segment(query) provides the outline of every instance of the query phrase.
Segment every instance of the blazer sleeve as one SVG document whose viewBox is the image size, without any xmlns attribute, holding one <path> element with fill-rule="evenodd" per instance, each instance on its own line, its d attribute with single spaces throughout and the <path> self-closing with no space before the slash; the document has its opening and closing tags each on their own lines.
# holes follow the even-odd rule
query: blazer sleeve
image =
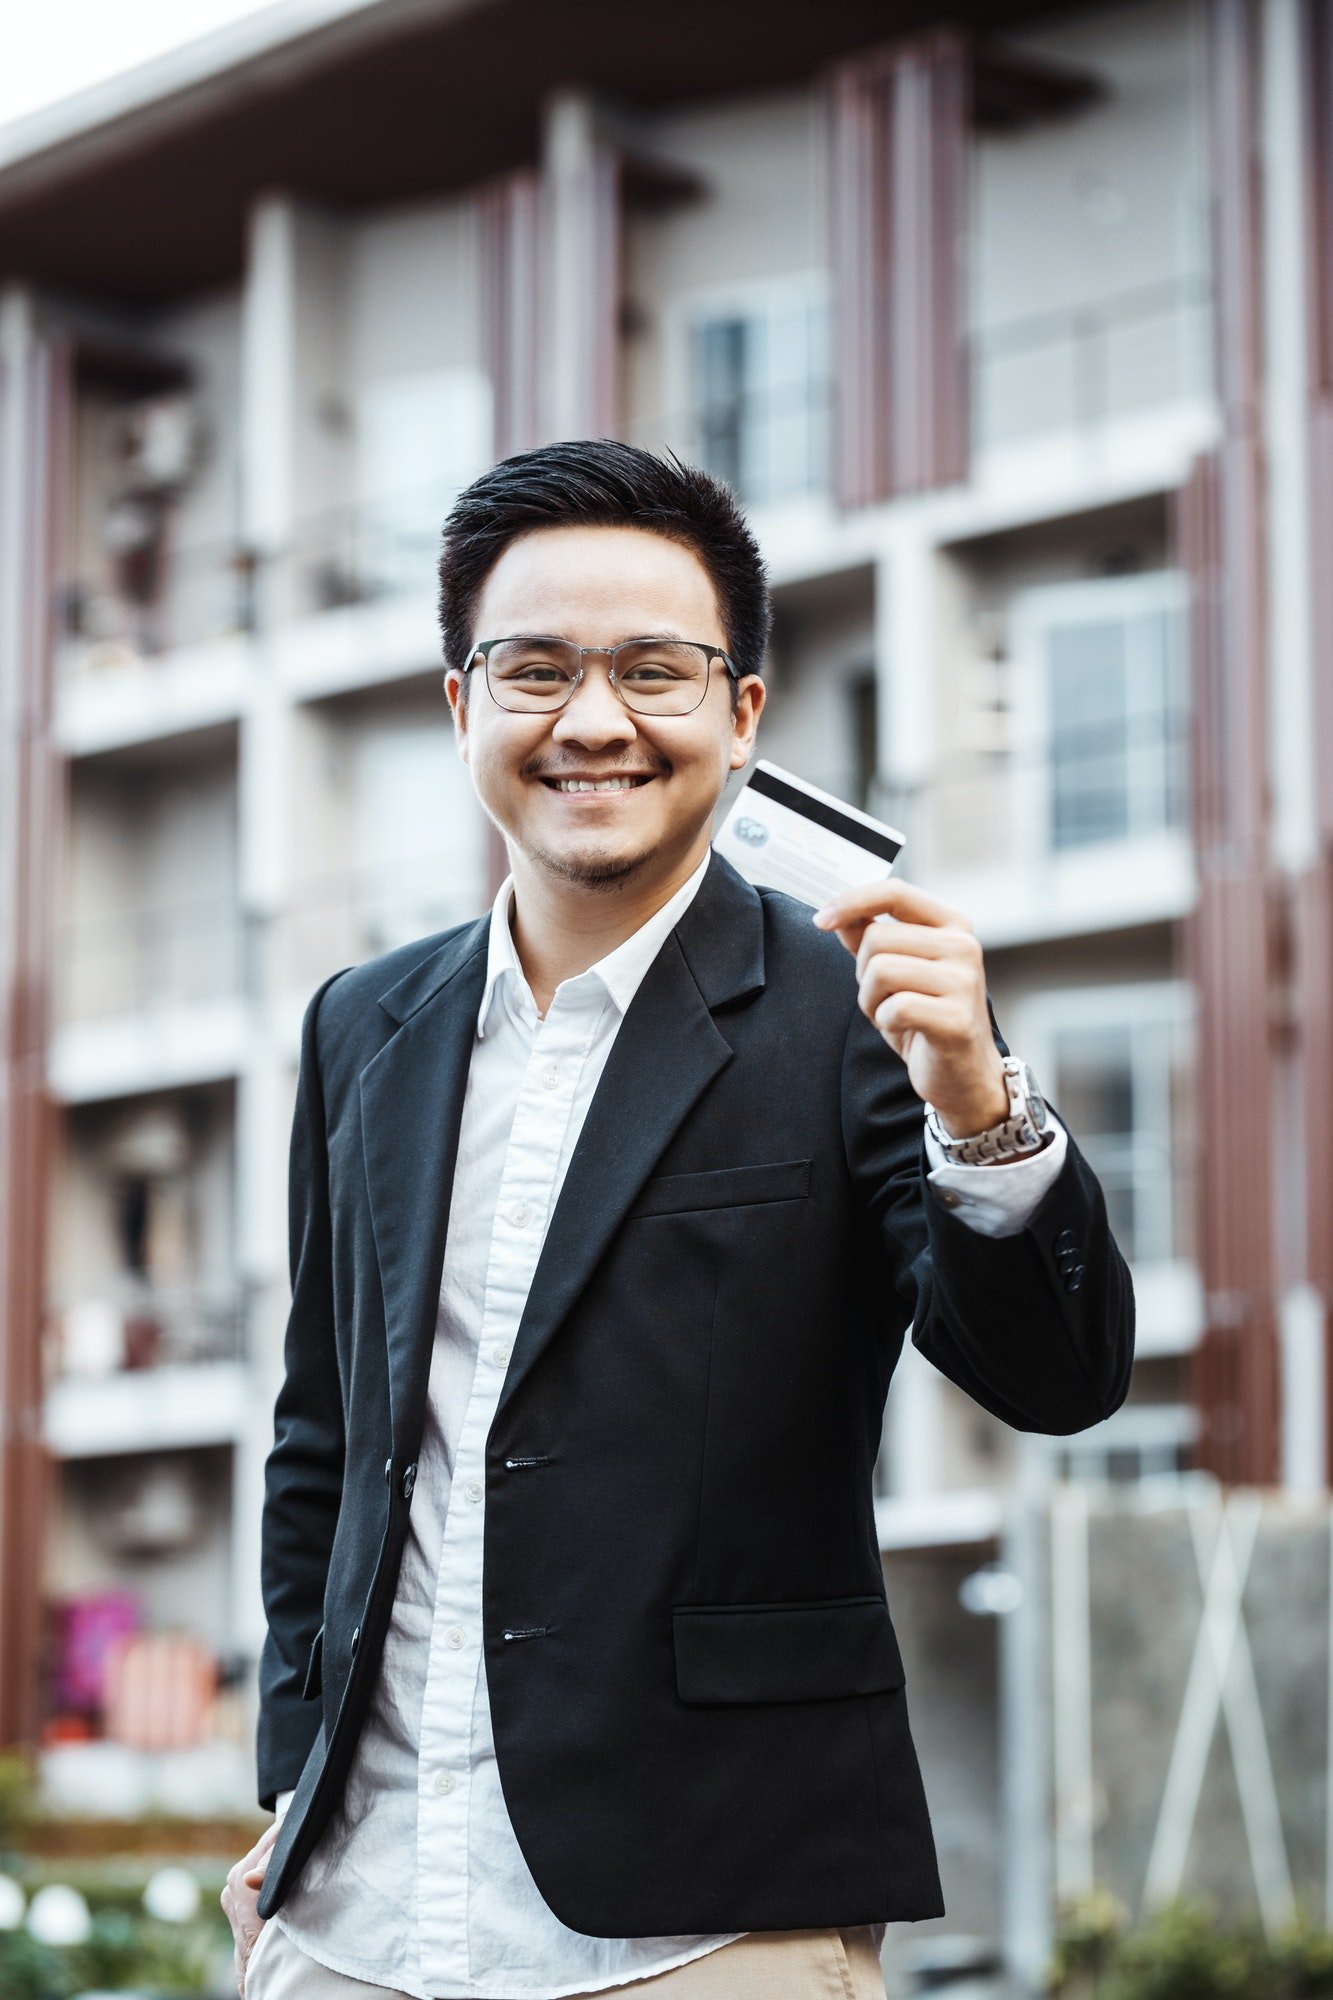
<svg viewBox="0 0 1333 2000">
<path fill-rule="evenodd" d="M 1135 1308 L 1131 1275 L 1110 1228 L 1102 1189 L 1070 1132 L 1064 1166 L 1018 1234 L 988 1238 L 957 1219 L 929 1181 L 922 1102 L 911 1085 L 905 1065 L 858 1008 L 849 1029 L 843 1069 L 844 1144 L 855 1187 L 873 1222 L 887 1284 L 912 1316 L 912 1342 L 936 1367 L 976 1402 L 1017 1430 L 1065 1436 L 1088 1428 L 1118 1409 L 1128 1391 L 1134 1351 Z M 988 996 L 992 1033 L 1001 1054 L 1009 1054 Z"/>
<path fill-rule="evenodd" d="M 316 991 L 305 1011 L 289 1158 L 289 1257 L 292 1299 L 285 1333 L 284 1378 L 275 1407 L 275 1441 L 266 1462 L 261 1534 L 261 1587 L 268 1629 L 260 1660 L 257 1762 L 259 1800 L 270 1811 L 278 1793 L 295 1788 L 322 1719 L 320 1703 L 303 1698 L 314 1640 L 322 1622 L 322 1606 L 343 1481 L 345 1432 L 335 1341 L 327 1141 L 317 1042 L 318 1008 L 336 973 Z"/>
</svg>

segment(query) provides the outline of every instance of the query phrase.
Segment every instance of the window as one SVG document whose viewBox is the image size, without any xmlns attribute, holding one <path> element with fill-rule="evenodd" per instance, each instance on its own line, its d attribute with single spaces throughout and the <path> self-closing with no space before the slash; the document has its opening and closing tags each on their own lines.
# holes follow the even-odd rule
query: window
<svg viewBox="0 0 1333 2000">
<path fill-rule="evenodd" d="M 1190 1217 L 1180 1184 L 1181 1167 L 1172 1129 L 1182 1090 L 1183 1038 L 1170 1021 L 1145 1019 L 1061 1027 L 1053 1033 L 1054 1061 L 1049 1088 L 1064 1120 L 1074 1132 L 1105 1193 L 1112 1230 L 1130 1262 L 1165 1262 L 1189 1255 Z"/>
<path fill-rule="evenodd" d="M 1137 1268 L 1192 1262 L 1194 1257 L 1192 1076 L 1193 996 L 1186 981 L 1166 980 L 1050 990 L 1028 997 L 1016 1006 L 1011 1044 L 1027 1055 L 1063 1122 L 1069 1127 L 1104 1190 L 1111 1227 L 1124 1256 Z"/>
<path fill-rule="evenodd" d="M 1182 828 L 1187 814 L 1187 703 L 1185 585 L 1179 576 L 1163 573 L 1057 585 L 1022 594 L 1014 602 L 1016 651 L 1024 664 L 1028 742 L 1043 783 L 1045 845 L 1057 852 Z"/>
<path fill-rule="evenodd" d="M 695 451 L 701 462 L 751 504 L 773 503 L 823 489 L 827 481 L 828 435 L 827 313 L 823 303 L 792 294 L 698 312 L 690 325 L 689 362 Z"/>
</svg>

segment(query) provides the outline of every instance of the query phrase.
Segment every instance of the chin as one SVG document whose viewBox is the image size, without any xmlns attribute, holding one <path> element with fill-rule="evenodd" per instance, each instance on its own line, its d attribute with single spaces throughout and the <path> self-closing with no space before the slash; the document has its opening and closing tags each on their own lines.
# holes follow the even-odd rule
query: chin
<svg viewBox="0 0 1333 2000">
<path fill-rule="evenodd" d="M 613 891 L 628 881 L 653 859 L 654 851 L 623 851 L 604 847 L 588 846 L 561 850 L 534 848 L 528 850 L 530 860 L 545 872 L 565 882 L 581 885 L 592 890 Z"/>
</svg>

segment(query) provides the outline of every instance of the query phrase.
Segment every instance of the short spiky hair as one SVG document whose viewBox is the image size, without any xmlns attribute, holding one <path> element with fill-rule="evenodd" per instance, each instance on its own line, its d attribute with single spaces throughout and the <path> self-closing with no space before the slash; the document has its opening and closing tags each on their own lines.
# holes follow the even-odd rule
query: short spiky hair
<svg viewBox="0 0 1333 2000">
<path fill-rule="evenodd" d="M 739 676 L 762 671 L 771 618 L 766 566 L 734 495 L 720 480 L 669 453 L 661 456 L 611 439 L 587 439 L 550 444 L 505 458 L 480 475 L 459 496 L 446 519 L 439 568 L 439 618 L 446 665 L 463 670 L 476 637 L 473 629 L 477 602 L 485 580 L 508 544 L 534 529 L 568 526 L 626 526 L 656 533 L 692 549 L 707 571 L 717 599 L 726 644 Z"/>
</svg>

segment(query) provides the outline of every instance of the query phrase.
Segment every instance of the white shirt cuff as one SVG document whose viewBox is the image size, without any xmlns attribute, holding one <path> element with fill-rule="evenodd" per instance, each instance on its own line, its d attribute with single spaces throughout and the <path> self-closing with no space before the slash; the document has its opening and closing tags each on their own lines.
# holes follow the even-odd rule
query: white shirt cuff
<svg viewBox="0 0 1333 2000">
<path fill-rule="evenodd" d="M 277 1794 L 274 1809 L 276 1818 L 280 1821 L 287 1811 L 294 1796 L 294 1789 Z"/>
<path fill-rule="evenodd" d="M 950 1163 L 927 1127 L 923 1136 L 929 1165 L 928 1180 L 943 1195 L 948 1192 L 948 1205 L 956 1218 L 977 1232 L 995 1239 L 1020 1233 L 1063 1168 L 1069 1135 L 1053 1111 L 1047 1112 L 1055 1137 L 1041 1151 L 998 1165 Z"/>
</svg>

